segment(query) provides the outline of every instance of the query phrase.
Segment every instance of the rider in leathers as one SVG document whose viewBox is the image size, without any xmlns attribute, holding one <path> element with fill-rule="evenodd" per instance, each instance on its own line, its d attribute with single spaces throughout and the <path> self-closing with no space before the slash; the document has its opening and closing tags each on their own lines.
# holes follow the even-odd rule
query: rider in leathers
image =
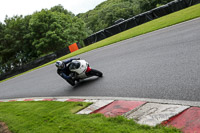
<svg viewBox="0 0 200 133">
<path fill-rule="evenodd" d="M 73 86 L 75 85 L 75 80 L 71 79 L 74 77 L 69 76 L 71 72 L 70 73 L 69 67 L 68 67 L 70 63 L 74 60 L 80 60 L 80 58 L 74 58 L 64 61 L 57 61 L 56 64 L 55 64 L 58 69 L 57 68 L 57 73 L 70 84 Z"/>
</svg>

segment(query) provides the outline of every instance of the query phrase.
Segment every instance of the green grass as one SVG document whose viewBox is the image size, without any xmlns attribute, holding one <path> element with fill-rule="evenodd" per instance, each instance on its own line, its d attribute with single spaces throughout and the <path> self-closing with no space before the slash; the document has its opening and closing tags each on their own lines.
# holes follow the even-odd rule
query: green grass
<svg viewBox="0 0 200 133">
<path fill-rule="evenodd" d="M 62 60 L 81 54 L 90 51 L 94 49 L 112 44 L 117 42 L 131 38 L 137 36 L 154 31 L 160 29 L 173 25 L 179 23 L 189 20 L 199 17 L 200 17 L 200 4 L 196 4 L 198 5 L 195 5 L 185 9 L 179 11 L 165 16 L 154 20 L 125 31 L 113 36 L 98 42 L 83 48 L 79 50 L 62 57 L 56 60 L 50 62 L 31 70 L 30 70 L 26 72 L 32 71 L 56 62 L 58 60 Z M 0 83 L 6 80 L 11 79 L 9 78 L 1 81 L 0 82 Z M 13 76 L 15 77 L 21 75 L 20 73 L 19 75 Z M 12 76 L 11 78 L 13 78 Z"/>
<path fill-rule="evenodd" d="M 44 102 L 43 100 L 39 102 L 14 102 L 0 103 L 0 121 L 5 122 L 8 126 L 10 131 L 14 133 L 99 133 L 130 133 L 172 133 L 181 132 L 175 128 L 171 128 L 160 126 L 153 127 L 136 124 L 133 120 L 128 120 L 121 116 L 113 118 L 107 118 L 100 114 L 84 115 L 79 115 L 73 114 L 83 108 L 89 105 L 91 103 L 77 102 L 64 102 L 48 101 Z"/>
</svg>

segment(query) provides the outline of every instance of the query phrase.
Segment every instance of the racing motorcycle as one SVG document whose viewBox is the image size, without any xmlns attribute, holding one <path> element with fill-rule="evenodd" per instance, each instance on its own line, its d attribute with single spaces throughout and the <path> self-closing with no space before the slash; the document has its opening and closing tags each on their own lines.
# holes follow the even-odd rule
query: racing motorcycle
<svg viewBox="0 0 200 133">
<path fill-rule="evenodd" d="M 95 76 L 102 77 L 103 75 L 103 73 L 97 70 L 93 69 L 89 66 L 89 63 L 84 60 L 73 60 L 69 65 L 69 69 L 71 73 L 70 75 L 74 81 L 81 82 L 79 81 L 93 76 Z M 75 84 L 75 82 L 70 82 L 70 83 L 73 87 Z"/>
</svg>

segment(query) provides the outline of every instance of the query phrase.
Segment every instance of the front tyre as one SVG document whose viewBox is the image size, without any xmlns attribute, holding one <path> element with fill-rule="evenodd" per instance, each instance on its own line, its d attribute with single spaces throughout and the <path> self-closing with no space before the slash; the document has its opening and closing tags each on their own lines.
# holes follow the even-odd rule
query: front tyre
<svg viewBox="0 0 200 133">
<path fill-rule="evenodd" d="M 70 79 L 65 80 L 72 86 L 75 86 L 75 81 L 74 80 L 70 78 Z"/>
</svg>

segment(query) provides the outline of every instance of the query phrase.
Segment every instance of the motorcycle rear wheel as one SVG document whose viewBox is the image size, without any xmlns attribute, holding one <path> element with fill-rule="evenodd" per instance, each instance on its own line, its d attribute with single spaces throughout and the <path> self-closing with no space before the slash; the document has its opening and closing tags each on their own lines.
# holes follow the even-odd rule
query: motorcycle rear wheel
<svg viewBox="0 0 200 133">
<path fill-rule="evenodd" d="M 92 68 L 90 72 L 88 72 L 89 76 L 95 76 L 102 77 L 103 75 L 103 73 L 97 70 L 93 69 Z"/>
</svg>

